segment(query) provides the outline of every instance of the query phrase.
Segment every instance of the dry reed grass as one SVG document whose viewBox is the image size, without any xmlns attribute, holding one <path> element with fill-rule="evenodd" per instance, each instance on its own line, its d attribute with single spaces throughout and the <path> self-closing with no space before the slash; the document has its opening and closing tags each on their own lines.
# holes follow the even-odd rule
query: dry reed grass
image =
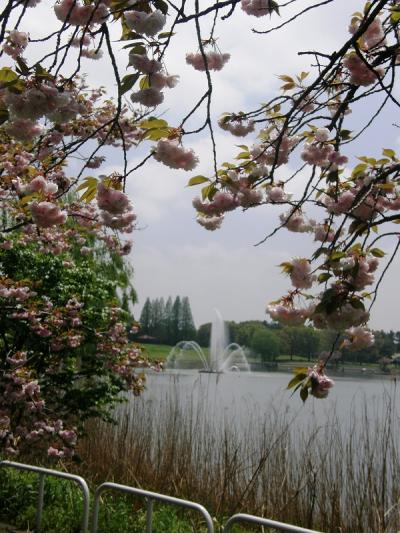
<svg viewBox="0 0 400 533">
<path fill-rule="evenodd" d="M 205 398 L 182 402 L 177 393 L 157 400 L 135 399 L 119 408 L 118 423 L 114 426 L 93 420 L 88 426 L 88 437 L 82 441 L 79 452 L 84 461 L 81 473 L 96 482 L 111 480 L 197 501 L 205 506 L 215 517 L 225 517 L 237 512 L 246 512 L 332 533 L 396 533 L 400 524 L 400 500 L 399 419 L 392 396 L 386 394 L 379 409 L 372 413 L 366 406 L 359 412 L 353 407 L 347 429 L 334 412 L 330 414 L 328 422 L 321 426 L 317 420 L 303 428 L 285 414 L 269 406 L 262 414 L 255 406 L 238 424 L 230 417 L 215 418 L 209 415 L 209 406 Z"/>
</svg>

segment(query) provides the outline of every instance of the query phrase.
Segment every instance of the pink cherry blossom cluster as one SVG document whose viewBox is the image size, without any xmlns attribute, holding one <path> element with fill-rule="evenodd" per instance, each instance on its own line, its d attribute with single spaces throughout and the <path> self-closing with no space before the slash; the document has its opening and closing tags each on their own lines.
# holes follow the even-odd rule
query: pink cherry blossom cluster
<svg viewBox="0 0 400 533">
<path fill-rule="evenodd" d="M 162 139 L 158 141 L 154 154 L 154 158 L 158 161 L 173 169 L 182 169 L 187 171 L 192 170 L 196 167 L 199 161 L 194 152 L 190 149 L 186 149 L 175 140 Z"/>
<path fill-rule="evenodd" d="M 206 63 L 203 56 L 200 52 L 194 53 L 190 53 L 186 54 L 186 63 L 192 66 L 196 70 L 201 71 L 205 71 L 206 69 L 218 71 L 222 69 L 227 62 L 229 61 L 230 57 L 230 53 L 222 53 L 215 51 L 205 52 Z"/>
<path fill-rule="evenodd" d="M 131 98 L 132 102 L 141 104 L 148 107 L 154 107 L 160 104 L 164 100 L 164 96 L 161 90 L 165 88 L 174 88 L 178 82 L 179 76 L 171 75 L 161 72 L 162 66 L 161 62 L 154 59 L 150 59 L 144 54 L 131 53 L 129 56 L 129 64 L 134 67 L 139 71 L 147 75 L 147 80 L 150 87 L 145 87 L 131 94 Z"/>
<path fill-rule="evenodd" d="M 324 167 L 329 166 L 330 163 L 334 163 L 336 165 L 344 164 L 347 163 L 348 159 L 346 156 L 342 156 L 340 153 L 335 151 L 333 146 L 329 144 L 320 145 L 312 143 L 306 143 L 302 152 L 301 157 L 303 160 L 311 165 L 314 165 Z"/>
<path fill-rule="evenodd" d="M 117 216 L 113 215 L 106 211 L 101 212 L 101 219 L 104 225 L 112 229 L 117 230 L 123 231 L 129 233 L 133 231 L 133 223 L 137 218 L 136 214 L 131 211 L 125 213 Z"/>
<path fill-rule="evenodd" d="M 306 219 L 303 214 L 299 209 L 295 211 L 291 211 L 287 213 L 281 213 L 280 218 L 281 223 L 284 227 L 290 231 L 297 233 L 304 233 L 312 231 L 313 225 L 308 221 Z"/>
<path fill-rule="evenodd" d="M 383 212 L 387 206 L 391 204 L 391 200 L 380 194 L 379 191 L 368 194 L 357 204 L 356 200 L 358 192 L 360 192 L 364 185 L 364 181 L 359 181 L 356 186 L 344 191 L 336 197 L 326 194 L 323 200 L 328 212 L 337 215 L 345 213 L 349 213 L 356 218 L 364 221 L 373 220 L 378 214 Z"/>
<path fill-rule="evenodd" d="M 138 346 L 132 346 L 127 343 L 127 332 L 125 327 L 119 320 L 121 312 L 120 308 L 109 308 L 110 318 L 110 323 L 107 331 L 97 333 L 98 341 L 97 346 L 99 359 L 103 358 L 108 354 L 113 354 L 112 358 L 108 357 L 108 366 L 122 377 L 130 389 L 135 395 L 140 393 L 144 387 L 144 379 L 134 371 L 139 366 L 148 366 L 145 361 L 142 355 L 142 349 Z M 156 365 L 154 369 L 160 369 Z"/>
<path fill-rule="evenodd" d="M 196 219 L 199 225 L 210 231 L 213 231 L 220 228 L 222 224 L 223 220 L 223 215 L 219 216 L 206 216 L 198 215 Z"/>
<path fill-rule="evenodd" d="M 194 198 L 192 202 L 193 206 L 200 214 L 212 217 L 220 217 L 223 213 L 234 210 L 239 206 L 238 201 L 236 196 L 230 192 L 222 191 L 218 191 L 213 197 L 212 201 L 202 202 L 199 197 Z"/>
<path fill-rule="evenodd" d="M 153 74 L 158 72 L 162 70 L 162 63 L 155 59 L 150 59 L 147 55 L 143 54 L 133 53 L 129 53 L 129 65 L 134 67 L 135 69 L 144 74 Z"/>
<path fill-rule="evenodd" d="M 359 326 L 357 327 L 352 327 L 346 330 L 345 334 L 349 337 L 342 342 L 342 347 L 352 350 L 361 350 L 369 347 L 373 345 L 375 340 L 374 335 L 372 332 L 365 328 Z"/>
<path fill-rule="evenodd" d="M 45 179 L 44 177 L 39 175 L 34 178 L 27 184 L 22 184 L 18 178 L 12 182 L 18 194 L 25 195 L 35 193 L 41 193 L 47 196 L 51 196 L 58 192 L 58 185 Z"/>
<path fill-rule="evenodd" d="M 37 293 L 33 291 L 28 287 L 24 286 L 12 286 L 9 282 L 7 283 L 3 280 L 0 284 L 0 297 L 5 298 L 13 299 L 19 302 L 23 302 L 37 295 Z"/>
<path fill-rule="evenodd" d="M 353 326 L 358 326 L 365 323 L 369 320 L 369 313 L 361 308 L 355 307 L 349 303 L 346 303 L 330 313 L 324 312 L 313 313 L 312 319 L 314 326 L 320 329 L 324 329 L 329 328 L 337 331 L 346 329 Z"/>
<path fill-rule="evenodd" d="M 105 186 L 103 183 L 99 183 L 97 191 L 97 201 L 98 207 L 102 210 L 101 215 L 101 220 L 105 226 L 127 232 L 131 232 L 133 229 L 132 223 L 136 220 L 136 216 L 132 211 L 132 206 L 130 201 L 126 194 L 113 188 Z"/>
<path fill-rule="evenodd" d="M 335 232 L 332 226 L 333 225 L 323 224 L 315 224 L 313 228 L 314 234 L 314 240 L 316 241 L 327 242 L 331 242 L 333 241 L 335 236 Z"/>
<path fill-rule="evenodd" d="M 6 129 L 7 134 L 16 139 L 23 142 L 28 142 L 32 140 L 41 134 L 43 130 L 42 126 L 33 121 L 29 119 L 15 119 L 7 124 Z"/>
<path fill-rule="evenodd" d="M 102 183 L 99 183 L 97 190 L 97 203 L 100 209 L 104 210 L 114 215 L 119 215 L 125 212 L 130 207 L 130 203 L 129 199 L 126 194 L 120 191 L 110 187 L 108 187 Z"/>
<path fill-rule="evenodd" d="M 384 77 L 384 71 L 383 67 L 376 67 L 374 68 L 368 64 L 368 62 L 361 59 L 356 53 L 351 53 L 343 59 L 343 64 L 349 72 L 350 76 L 350 83 L 355 85 L 362 86 L 368 86 L 376 82 L 378 77 Z"/>
<path fill-rule="evenodd" d="M 84 106 L 76 100 L 75 95 L 68 91 L 60 90 L 52 83 L 43 83 L 34 87 L 26 88 L 22 93 L 18 94 L 8 91 L 5 92 L 4 101 L 8 108 L 13 122 L 16 119 L 26 119 L 34 121 L 45 116 L 45 117 L 54 122 L 63 123 L 74 119 L 80 113 L 85 111 Z"/>
<path fill-rule="evenodd" d="M 62 0 L 54 6 L 54 10 L 57 17 L 60 21 L 69 23 L 74 26 L 84 26 L 92 24 L 102 23 L 108 16 L 109 12 L 107 7 L 109 3 L 108 0 L 101 0 L 93 4 L 86 4 L 82 5 L 78 0 Z"/>
<path fill-rule="evenodd" d="M 324 203 L 329 213 L 337 215 L 342 214 L 348 212 L 351 207 L 352 207 L 355 200 L 355 195 L 351 190 L 346 190 L 335 198 L 327 195 L 324 198 Z"/>
<path fill-rule="evenodd" d="M 155 107 L 162 103 L 164 99 L 163 93 L 156 88 L 152 87 L 148 87 L 132 93 L 130 96 L 131 101 L 134 103 L 139 103 L 147 107 Z"/>
<path fill-rule="evenodd" d="M 248 14 L 256 17 L 260 17 L 271 14 L 278 5 L 272 0 L 241 0 L 241 7 L 244 12 Z"/>
<path fill-rule="evenodd" d="M 14 59 L 16 59 L 22 55 L 28 43 L 28 33 L 20 32 L 16 30 L 12 30 L 7 37 L 6 41 L 3 45 L 3 51 Z"/>
<path fill-rule="evenodd" d="M 234 210 L 238 207 L 249 208 L 261 203 L 263 199 L 263 193 L 261 189 L 251 188 L 247 179 L 243 178 L 232 182 L 228 187 L 229 191 L 220 191 L 216 192 L 212 199 L 208 201 L 203 201 L 198 197 L 194 198 L 192 202 L 193 206 L 201 216 L 196 220 L 207 229 L 217 229 L 222 223 L 224 213 Z M 208 221 L 206 217 L 211 217 L 212 221 Z M 207 227 L 210 224 L 211 228 Z"/>
<path fill-rule="evenodd" d="M 87 162 L 85 166 L 88 168 L 95 169 L 99 168 L 104 162 L 105 161 L 105 157 L 103 156 L 93 156 Z"/>
<path fill-rule="evenodd" d="M 150 13 L 147 13 L 143 11 L 139 11 L 131 10 L 124 13 L 125 20 L 128 27 L 138 33 L 152 37 L 162 30 L 166 22 L 166 16 L 158 9 Z"/>
<path fill-rule="evenodd" d="M 307 371 L 308 378 L 311 382 L 311 393 L 315 398 L 323 399 L 327 397 L 331 388 L 334 386 L 334 381 L 326 376 L 321 368 L 317 364 L 312 368 L 308 368 L 308 373 Z"/>
<path fill-rule="evenodd" d="M 298 289 L 307 289 L 311 288 L 316 278 L 316 276 L 312 274 L 311 267 L 309 260 L 302 258 L 296 258 L 287 263 L 287 270 L 291 280 L 292 285 Z"/>
<path fill-rule="evenodd" d="M 358 290 L 362 290 L 368 285 L 372 284 L 374 281 L 374 274 L 377 269 L 379 265 L 379 260 L 375 257 L 359 257 L 357 262 L 355 262 L 356 272 L 353 277 L 349 280 L 352 285 Z"/>
<path fill-rule="evenodd" d="M 33 444 L 46 449 L 49 456 L 64 457 L 71 457 L 74 453 L 77 437 L 75 428 L 64 429 L 64 424 L 56 415 L 45 409 L 46 405 L 41 395 L 41 388 L 38 382 L 34 377 L 32 371 L 25 366 L 29 354 L 25 352 L 16 352 L 13 357 L 8 357 L 7 361 L 11 367 L 4 377 L 2 384 L 0 398 L 0 444 L 7 456 L 16 456 L 21 451 L 27 451 L 31 449 Z M 14 412 L 18 412 L 17 425 L 14 421 Z"/>
<path fill-rule="evenodd" d="M 386 41 L 385 34 L 381 19 L 378 17 L 373 20 L 361 37 L 360 42 L 362 48 L 366 50 L 370 50 L 377 47 L 381 47 L 385 45 Z M 349 33 L 354 34 L 359 28 L 361 20 L 356 17 L 354 17 L 349 28 Z"/>
<path fill-rule="evenodd" d="M 254 121 L 252 120 L 245 121 L 239 116 L 235 116 L 233 117 L 224 115 L 220 118 L 218 123 L 222 130 L 229 131 L 233 135 L 239 137 L 243 137 L 250 133 L 254 131 L 255 127 Z"/>
<path fill-rule="evenodd" d="M 58 225 L 66 223 L 67 218 L 67 213 L 61 210 L 59 206 L 51 202 L 45 201 L 41 202 L 33 202 L 30 204 L 30 208 L 33 221 L 38 226 L 44 228 L 48 228 L 54 225 Z"/>
<path fill-rule="evenodd" d="M 82 58 L 83 57 L 94 60 L 98 60 L 102 58 L 103 56 L 103 51 L 100 49 L 93 49 L 83 48 L 80 54 Z"/>
<path fill-rule="evenodd" d="M 291 199 L 291 194 L 289 193 L 285 193 L 283 187 L 275 185 L 267 187 L 267 201 L 273 203 L 284 203 Z"/>
<path fill-rule="evenodd" d="M 266 311 L 272 319 L 284 325 L 292 326 L 303 325 L 307 319 L 309 319 L 314 311 L 315 306 L 311 305 L 304 307 L 294 307 L 293 302 L 285 299 L 282 299 L 280 303 L 272 303 L 268 305 Z"/>
<path fill-rule="evenodd" d="M 262 189 L 258 188 L 253 188 L 247 185 L 241 186 L 236 194 L 236 198 L 238 205 L 244 208 L 252 207 L 257 205 L 261 203 L 263 199 L 264 195 Z"/>
<path fill-rule="evenodd" d="M 98 60 L 103 56 L 103 51 L 99 48 L 89 48 L 91 41 L 91 37 L 87 33 L 83 33 L 82 37 L 77 37 L 73 38 L 71 42 L 71 46 L 79 48 L 79 54 L 81 58 L 85 57 L 89 59 Z"/>
<path fill-rule="evenodd" d="M 173 75 L 167 75 L 161 72 L 157 72 L 148 75 L 149 87 L 141 89 L 131 94 L 130 98 L 132 102 L 141 104 L 147 107 L 154 107 L 163 102 L 164 96 L 161 90 L 165 88 L 174 88 L 178 82 L 179 76 Z"/>
<path fill-rule="evenodd" d="M 280 165 L 288 163 L 289 159 L 289 155 L 293 148 L 298 144 L 299 140 L 295 136 L 291 138 L 285 134 L 280 137 L 278 133 L 272 134 L 267 142 L 258 145 L 254 145 L 250 151 L 251 154 L 257 163 L 280 166 Z"/>
</svg>

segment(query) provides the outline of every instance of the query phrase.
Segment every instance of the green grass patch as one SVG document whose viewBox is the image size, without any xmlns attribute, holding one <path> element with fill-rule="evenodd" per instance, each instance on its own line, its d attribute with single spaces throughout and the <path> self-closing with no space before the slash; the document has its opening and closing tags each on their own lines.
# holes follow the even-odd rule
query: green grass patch
<svg viewBox="0 0 400 533">
<path fill-rule="evenodd" d="M 0 472 L 0 521 L 25 531 L 32 531 L 35 526 L 36 508 L 38 485 L 38 477 L 35 473 L 23 472 L 2 468 Z M 75 482 L 49 477 L 45 477 L 44 503 L 42 519 L 42 533 L 77 533 L 81 532 L 83 504 L 82 494 Z M 115 493 L 107 492 L 102 496 L 99 516 L 98 529 L 99 533 L 143 533 L 146 529 L 146 504 L 145 500 L 133 496 Z M 152 533 L 206 533 L 207 528 L 199 513 L 169 505 L 165 505 L 154 502 L 153 514 Z M 221 531 L 224 520 L 215 520 L 216 531 Z M 237 533 L 249 531 L 240 527 L 232 531 Z M 90 499 L 93 506 L 93 492 Z"/>
<path fill-rule="evenodd" d="M 146 352 L 150 360 L 155 361 L 155 360 L 160 361 L 165 361 L 173 347 L 172 346 L 155 344 L 142 344 L 142 345 Z"/>
<path fill-rule="evenodd" d="M 166 361 L 170 352 L 173 348 L 173 346 L 157 344 L 143 344 L 143 346 L 149 356 L 150 360 L 155 361 L 155 360 L 162 361 Z M 194 350 L 187 350 L 186 355 L 185 359 L 196 361 L 194 360 L 198 360 L 198 356 Z M 209 348 L 201 348 L 206 357 L 209 357 Z"/>
</svg>

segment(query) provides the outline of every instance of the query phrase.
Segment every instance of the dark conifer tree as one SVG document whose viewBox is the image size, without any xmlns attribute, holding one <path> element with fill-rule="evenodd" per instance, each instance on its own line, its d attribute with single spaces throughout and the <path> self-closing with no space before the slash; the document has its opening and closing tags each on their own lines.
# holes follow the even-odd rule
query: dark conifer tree
<svg viewBox="0 0 400 533">
<path fill-rule="evenodd" d="M 173 304 L 172 311 L 171 330 L 172 334 L 171 339 L 173 344 L 183 339 L 180 338 L 181 330 L 181 311 L 182 307 L 181 300 L 179 296 L 177 296 Z"/>
<path fill-rule="evenodd" d="M 182 299 L 181 312 L 181 329 L 180 333 L 183 340 L 192 340 L 196 338 L 196 329 L 194 323 L 189 301 L 189 297 L 185 297 Z"/>
<path fill-rule="evenodd" d="M 144 334 L 150 334 L 151 325 L 152 313 L 152 306 L 151 302 L 149 298 L 147 298 L 143 307 L 140 317 L 141 333 Z"/>
</svg>

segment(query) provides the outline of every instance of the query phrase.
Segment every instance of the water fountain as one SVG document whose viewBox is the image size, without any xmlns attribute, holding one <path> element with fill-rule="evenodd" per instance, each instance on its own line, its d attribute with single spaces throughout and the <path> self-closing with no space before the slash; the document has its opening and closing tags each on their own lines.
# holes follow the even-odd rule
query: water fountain
<svg viewBox="0 0 400 533">
<path fill-rule="evenodd" d="M 171 351 L 167 359 L 166 367 L 171 369 L 194 368 L 198 368 L 200 372 L 219 373 L 230 371 L 250 371 L 250 366 L 248 362 L 243 348 L 236 343 L 228 343 L 228 338 L 227 329 L 220 313 L 215 309 L 215 315 L 211 327 L 210 354 L 208 359 L 198 343 L 194 341 L 179 341 Z"/>
</svg>

